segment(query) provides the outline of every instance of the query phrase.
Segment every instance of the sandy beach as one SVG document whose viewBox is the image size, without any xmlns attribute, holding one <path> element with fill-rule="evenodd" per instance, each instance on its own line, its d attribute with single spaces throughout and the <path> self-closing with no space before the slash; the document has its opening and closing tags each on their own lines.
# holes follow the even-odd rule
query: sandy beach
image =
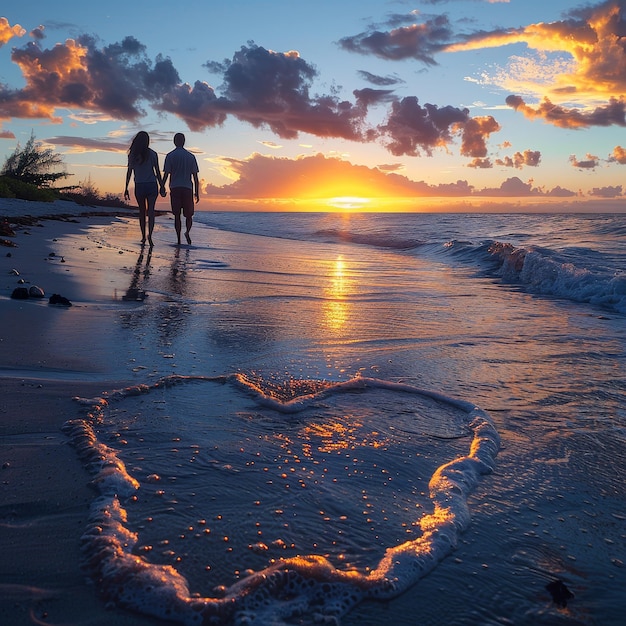
<svg viewBox="0 0 626 626">
<path fill-rule="evenodd" d="M 423 215 L 372 216 L 208 213 L 196 216 L 192 246 L 176 246 L 171 216 L 158 216 L 154 250 L 141 246 L 135 217 L 72 206 L 0 201 L 0 217 L 36 217 L 12 221 L 15 233 L 1 249 L 0 413 L 2 497 L 0 510 L 0 622 L 16 626 L 31 624 L 153 626 L 165 615 L 191 625 L 200 617 L 222 624 L 309 624 L 318 618 L 354 626 L 430 624 L 513 623 L 517 625 L 620 623 L 624 596 L 623 433 L 623 325 L 621 279 L 592 279 L 568 262 L 559 265 L 567 289 L 540 296 L 475 270 L 485 260 L 482 242 L 515 230 L 551 248 L 554 227 L 599 240 L 612 256 L 601 219 L 551 217 L 529 226 L 528 219 Z M 552 256 L 527 254 L 533 278 L 558 276 Z M 298 592 L 274 596 L 274 563 L 287 567 Z M 95 436 L 85 451 L 105 460 L 99 471 L 85 461 L 77 443 L 93 422 Z M 555 601 L 546 586 L 560 581 L 572 593 L 566 606 Z M 43 288 L 45 298 L 12 299 L 19 285 Z M 455 262 L 455 247 L 438 235 L 443 224 L 461 244 L 462 262 Z M 512 267 L 528 249 L 503 244 L 488 249 L 512 251 Z M 385 597 L 387 575 L 404 590 Z M 589 287 L 602 308 L 578 298 Z M 73 306 L 48 304 L 52 293 L 68 299 Z M 103 420 L 85 417 L 103 400 Z M 440 478 L 457 460 L 454 483 Z M 577 263 L 591 268 L 592 250 Z M 348 586 L 334 579 L 353 571 Z M 382 585 L 370 594 L 371 574 Z M 432 240 L 434 245 L 416 245 L 414 238 Z M 306 573 L 305 558 L 318 565 Z M 408 566 L 392 572 L 396 559 Z"/>
<path fill-rule="evenodd" d="M 89 209 L 68 203 L 36 203 L 13 200 L 0 200 L 0 218 L 32 216 L 63 215 L 63 219 L 41 219 L 29 224 L 12 224 L 16 236 L 5 238 L 16 245 L 0 247 L 2 281 L 0 347 L 0 394 L 2 398 L 0 428 L 1 503 L 0 508 L 0 614 L 2 623 L 17 626 L 24 624 L 155 624 L 152 620 L 115 610 L 106 610 L 80 567 L 79 541 L 93 495 L 89 478 L 61 429 L 64 422 L 75 417 L 80 409 L 71 398 L 97 394 L 113 384 L 115 361 L 110 360 L 110 350 L 103 352 L 115 320 L 114 314 L 92 302 L 88 305 L 81 303 L 81 294 L 90 293 L 90 286 L 82 284 L 77 266 L 96 259 L 95 250 L 84 249 L 79 263 L 64 251 L 68 271 L 60 271 L 61 252 L 55 242 L 61 234 L 75 233 L 79 240 L 87 225 L 109 222 L 115 215 L 106 216 L 96 209 L 87 217 Z M 27 286 L 40 285 L 47 296 L 41 300 L 16 300 L 9 298 L 21 277 Z M 62 294 L 73 302 L 72 310 L 47 304 L 52 293 Z M 108 270 L 113 273 L 121 262 L 111 254 Z M 69 314 L 73 320 L 62 319 Z"/>
</svg>

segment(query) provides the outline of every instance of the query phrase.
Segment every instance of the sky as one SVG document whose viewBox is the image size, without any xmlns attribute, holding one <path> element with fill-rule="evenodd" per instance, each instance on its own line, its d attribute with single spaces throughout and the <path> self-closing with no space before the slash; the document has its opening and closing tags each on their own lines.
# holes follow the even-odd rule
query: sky
<svg viewBox="0 0 626 626">
<path fill-rule="evenodd" d="M 162 166 L 175 132 L 182 132 L 200 167 L 201 209 L 214 210 L 544 210 L 626 210 L 626 34 L 626 0 L 578 3 L 574 0 L 321 0 L 311 4 L 295 0 L 188 0 L 183 4 L 146 0 L 102 2 L 31 0 L 0 9 L 0 164 L 31 137 L 62 155 L 67 173 L 62 185 L 90 184 L 102 193 L 123 193 L 128 147 L 138 130 L 147 130 Z"/>
</svg>

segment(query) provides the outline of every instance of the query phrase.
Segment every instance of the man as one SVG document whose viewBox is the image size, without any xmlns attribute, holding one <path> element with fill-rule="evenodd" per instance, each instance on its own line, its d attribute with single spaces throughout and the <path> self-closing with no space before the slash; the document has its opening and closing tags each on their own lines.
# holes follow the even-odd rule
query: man
<svg viewBox="0 0 626 626">
<path fill-rule="evenodd" d="M 164 195 L 166 182 L 170 177 L 170 194 L 171 210 L 174 215 L 178 246 L 181 244 L 181 211 L 186 220 L 186 227 L 185 236 L 188 244 L 191 244 L 190 231 L 193 222 L 194 206 L 194 197 L 196 204 L 199 200 L 199 187 L 198 174 L 199 170 L 195 156 L 184 148 L 185 136 L 181 133 L 176 133 L 174 139 L 175 149 L 167 154 L 164 163 L 164 174 L 161 186 L 161 195 Z"/>
</svg>

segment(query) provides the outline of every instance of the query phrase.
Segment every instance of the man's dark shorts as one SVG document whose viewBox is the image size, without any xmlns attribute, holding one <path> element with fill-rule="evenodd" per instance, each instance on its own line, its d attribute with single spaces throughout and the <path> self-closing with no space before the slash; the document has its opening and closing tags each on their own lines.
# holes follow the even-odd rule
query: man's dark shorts
<svg viewBox="0 0 626 626">
<path fill-rule="evenodd" d="M 193 190 L 185 187 L 175 187 L 170 189 L 170 197 L 172 213 L 175 215 L 180 215 L 181 211 L 186 218 L 194 216 L 194 205 Z"/>
</svg>

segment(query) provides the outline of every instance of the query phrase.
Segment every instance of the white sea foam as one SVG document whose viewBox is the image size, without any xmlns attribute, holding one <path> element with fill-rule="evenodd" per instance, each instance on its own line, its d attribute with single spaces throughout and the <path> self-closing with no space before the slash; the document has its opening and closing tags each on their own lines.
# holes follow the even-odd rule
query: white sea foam
<svg viewBox="0 0 626 626">
<path fill-rule="evenodd" d="M 111 602 L 152 615 L 190 625 L 205 623 L 280 624 L 295 616 L 306 614 L 320 621 L 336 620 L 364 599 L 389 599 L 401 594 L 431 570 L 455 548 L 460 534 L 469 526 L 471 516 L 466 499 L 483 475 L 492 470 L 499 447 L 499 437 L 488 415 L 471 403 L 450 398 L 440 393 L 419 389 L 410 385 L 360 377 L 341 383 L 323 385 L 319 390 L 283 403 L 241 375 L 217 378 L 168 376 L 151 386 L 130 387 L 108 393 L 106 398 L 76 399 L 88 408 L 85 419 L 69 421 L 65 429 L 87 466 L 96 476 L 94 483 L 100 494 L 93 504 L 89 525 L 83 536 L 84 559 L 90 573 L 105 597 Z M 280 559 L 225 589 L 221 597 L 197 597 L 191 594 L 186 580 L 173 566 L 151 563 L 134 552 L 139 536 L 128 528 L 124 502 L 134 495 L 139 485 L 112 449 L 98 441 L 93 426 L 109 403 L 119 402 L 138 393 L 146 394 L 192 381 L 201 381 L 207 384 L 232 384 L 234 393 L 247 392 L 261 405 L 283 413 L 298 413 L 335 394 L 381 389 L 396 393 L 430 398 L 465 412 L 467 429 L 472 438 L 467 455 L 451 460 L 438 468 L 430 479 L 429 488 L 433 511 L 417 520 L 421 533 L 417 538 L 387 548 L 382 559 L 368 571 L 336 568 L 325 556 L 312 554 Z"/>
</svg>

